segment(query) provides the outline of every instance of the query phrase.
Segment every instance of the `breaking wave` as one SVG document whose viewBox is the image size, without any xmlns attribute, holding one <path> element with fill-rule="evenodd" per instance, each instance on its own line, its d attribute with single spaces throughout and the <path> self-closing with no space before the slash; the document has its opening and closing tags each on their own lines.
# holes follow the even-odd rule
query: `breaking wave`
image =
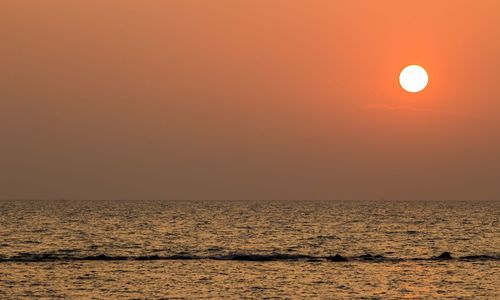
<svg viewBox="0 0 500 300">
<path fill-rule="evenodd" d="M 333 256 L 319 256 L 296 254 L 275 253 L 269 254 L 234 253 L 230 254 L 212 255 L 195 255 L 184 253 L 163 256 L 159 255 L 127 256 L 118 256 L 102 254 L 98 255 L 82 256 L 67 255 L 59 253 L 25 253 L 9 257 L 0 257 L 0 262 L 43 262 L 66 261 L 144 261 L 167 260 L 210 260 L 233 261 L 265 262 L 276 261 L 294 261 L 317 262 L 390 262 L 413 261 L 485 261 L 492 260 L 496 261 L 500 260 L 500 255 L 473 255 L 454 257 L 449 252 L 445 252 L 438 256 L 422 258 L 407 258 L 387 257 L 380 255 L 367 254 L 356 256 L 343 256 L 338 254 Z"/>
</svg>

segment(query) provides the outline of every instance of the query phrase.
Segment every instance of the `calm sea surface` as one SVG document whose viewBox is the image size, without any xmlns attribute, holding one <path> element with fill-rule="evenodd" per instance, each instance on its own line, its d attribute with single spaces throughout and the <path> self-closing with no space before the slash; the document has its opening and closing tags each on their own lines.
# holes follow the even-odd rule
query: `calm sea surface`
<svg viewBox="0 0 500 300">
<path fill-rule="evenodd" d="M 0 201 L 0 299 L 38 298 L 152 299 L 163 298 L 269 298 L 379 299 L 424 298 L 500 299 L 500 202 L 266 202 L 232 201 L 224 202 L 178 201 Z M 451 258 L 446 255 L 439 257 L 444 252 L 450 252 Z"/>
</svg>

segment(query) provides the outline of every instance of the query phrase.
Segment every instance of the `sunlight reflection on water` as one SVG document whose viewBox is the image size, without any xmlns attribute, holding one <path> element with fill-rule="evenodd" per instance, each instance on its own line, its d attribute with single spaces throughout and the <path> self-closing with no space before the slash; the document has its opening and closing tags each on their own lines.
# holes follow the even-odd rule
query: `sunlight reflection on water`
<svg viewBox="0 0 500 300">
<path fill-rule="evenodd" d="M 194 298 L 203 296 L 217 298 L 246 297 L 322 297 L 345 298 L 359 297 L 400 298 L 496 298 L 500 284 L 500 263 L 498 259 L 441 261 L 412 259 L 433 257 L 447 250 L 455 257 L 474 255 L 488 255 L 498 258 L 500 251 L 499 217 L 500 203 L 491 202 L 233 202 L 106 201 L 0 201 L 0 208 L 0 267 L 0 297 L 26 298 L 37 297 L 155 298 L 166 297 Z M 189 258 L 199 257 L 212 259 L 146 260 L 117 260 L 122 257 L 162 257 L 171 255 Z M 323 260 L 280 259 L 292 257 L 328 257 L 336 254 L 349 258 L 347 262 L 331 262 Z M 274 258 L 269 261 L 216 260 L 212 258 L 232 257 L 236 254 L 241 257 Z M 365 254 L 380 255 L 389 259 L 371 262 L 350 259 Z M 112 262 L 96 259 L 86 261 L 81 259 L 89 257 L 118 258 Z"/>
</svg>

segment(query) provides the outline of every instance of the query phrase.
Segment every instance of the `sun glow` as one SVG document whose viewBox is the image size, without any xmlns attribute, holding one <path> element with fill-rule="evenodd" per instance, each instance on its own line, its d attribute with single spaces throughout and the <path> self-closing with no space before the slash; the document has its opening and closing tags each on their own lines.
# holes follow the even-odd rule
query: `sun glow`
<svg viewBox="0 0 500 300">
<path fill-rule="evenodd" d="M 417 93 L 423 91 L 426 87 L 428 85 L 429 79 L 428 75 L 425 69 L 420 66 L 416 65 L 409 65 L 402 70 L 400 74 L 399 81 L 402 88 L 406 91 L 412 93 Z"/>
</svg>

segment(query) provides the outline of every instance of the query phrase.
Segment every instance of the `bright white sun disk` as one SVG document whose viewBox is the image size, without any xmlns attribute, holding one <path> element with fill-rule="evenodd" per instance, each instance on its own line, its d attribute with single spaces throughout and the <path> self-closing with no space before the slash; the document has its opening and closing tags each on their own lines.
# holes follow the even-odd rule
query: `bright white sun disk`
<svg viewBox="0 0 500 300">
<path fill-rule="evenodd" d="M 412 93 L 416 93 L 420 92 L 425 89 L 428 84 L 429 80 L 428 74 L 425 69 L 420 66 L 416 65 L 409 65 L 402 70 L 400 74 L 399 81 L 402 88 L 406 91 Z"/>
</svg>

